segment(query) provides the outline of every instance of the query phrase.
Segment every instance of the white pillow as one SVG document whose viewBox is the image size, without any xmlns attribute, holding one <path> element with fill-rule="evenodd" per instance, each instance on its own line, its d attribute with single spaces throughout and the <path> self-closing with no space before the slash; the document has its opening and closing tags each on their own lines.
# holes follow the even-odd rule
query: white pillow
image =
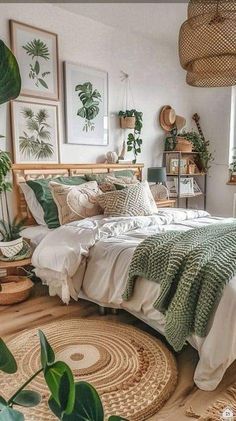
<svg viewBox="0 0 236 421">
<path fill-rule="evenodd" d="M 42 207 L 38 201 L 37 200 L 33 190 L 25 183 L 20 183 L 20 187 L 23 193 L 28 207 L 31 213 L 38 225 L 45 226 L 46 224 L 44 218 L 44 212 Z"/>
<path fill-rule="evenodd" d="M 147 180 L 143 181 L 141 183 L 144 187 L 149 199 L 152 210 L 153 213 L 158 212 L 158 209 L 155 201 L 151 191 L 150 188 L 149 184 Z"/>
</svg>

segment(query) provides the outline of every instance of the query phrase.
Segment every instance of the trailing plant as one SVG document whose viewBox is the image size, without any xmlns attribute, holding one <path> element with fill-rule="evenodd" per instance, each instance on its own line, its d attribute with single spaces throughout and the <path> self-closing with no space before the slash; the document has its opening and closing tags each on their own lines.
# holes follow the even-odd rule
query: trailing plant
<svg viewBox="0 0 236 421">
<path fill-rule="evenodd" d="M 48 129 L 51 127 L 47 122 L 49 115 L 45 109 L 41 109 L 35 114 L 31 108 L 24 108 L 22 112 L 23 116 L 26 120 L 26 124 L 29 134 L 24 130 L 24 136 L 19 136 L 19 141 L 20 151 L 27 157 L 33 157 L 36 159 L 46 159 L 50 157 L 53 153 L 53 146 L 50 142 L 51 138 L 51 134 Z"/>
<path fill-rule="evenodd" d="M 47 76 L 52 72 L 48 71 L 43 72 L 40 74 L 41 69 L 40 66 L 40 59 L 47 60 L 45 61 L 49 60 L 50 56 L 49 50 L 47 45 L 42 41 L 39 39 L 35 39 L 22 46 L 22 47 L 26 52 L 32 59 L 33 61 L 36 57 L 35 63 L 34 61 L 33 64 L 30 64 L 30 68 L 29 77 L 35 81 L 35 86 L 39 87 L 41 84 L 44 88 L 48 89 L 48 86 L 45 80 L 44 80 L 46 76 Z"/>
<path fill-rule="evenodd" d="M 193 131 L 185 132 L 181 133 L 179 136 L 183 137 L 190 141 L 193 145 L 193 151 L 199 153 L 199 157 L 202 171 L 207 172 L 210 168 L 210 164 L 214 159 L 213 154 L 210 152 L 209 147 L 210 143 L 208 140 L 204 140 L 198 133 L 192 130 Z"/>
<path fill-rule="evenodd" d="M 101 95 L 97 89 L 93 89 L 93 85 L 89 82 L 85 82 L 84 84 L 80 84 L 75 87 L 75 91 L 77 91 L 80 100 L 83 106 L 77 111 L 77 115 L 85 120 L 85 124 L 82 130 L 88 132 L 89 130 L 94 131 L 95 127 L 95 123 L 92 121 L 98 114 L 100 110 L 99 108 L 99 104 L 102 100 Z"/>
<path fill-rule="evenodd" d="M 0 396 L 0 421 L 24 421 L 24 415 L 14 407 L 36 407 L 41 401 L 41 396 L 38 392 L 30 390 L 27 388 L 31 381 L 43 372 L 44 379 L 51 394 L 48 403 L 49 408 L 59 420 L 68 421 L 104 421 L 104 413 L 102 403 L 96 390 L 88 383 L 83 381 L 75 382 L 72 371 L 68 365 L 61 361 L 55 361 L 55 354 L 52 348 L 43 332 L 39 331 L 40 346 L 41 354 L 41 366 L 13 395 L 7 398 Z M 15 358 L 2 339 L 0 337 L 0 370 L 8 374 L 13 374 L 17 372 L 17 364 Z M 118 416 L 110 416 L 108 421 L 128 421 Z"/>
<path fill-rule="evenodd" d="M 134 163 L 136 163 L 137 157 L 137 155 L 142 152 L 141 151 L 142 140 L 140 137 L 141 132 L 143 125 L 143 113 L 136 110 L 137 109 L 131 109 L 133 110 L 120 111 L 118 114 L 119 117 L 135 117 L 135 123 L 134 132 L 128 134 L 127 147 L 128 152 L 133 150 L 134 156 L 133 164 Z"/>
</svg>

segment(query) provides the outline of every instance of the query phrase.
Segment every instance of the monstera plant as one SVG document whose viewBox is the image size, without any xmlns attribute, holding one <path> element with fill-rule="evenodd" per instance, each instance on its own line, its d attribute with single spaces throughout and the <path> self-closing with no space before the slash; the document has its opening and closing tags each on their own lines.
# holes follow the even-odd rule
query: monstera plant
<svg viewBox="0 0 236 421">
<path fill-rule="evenodd" d="M 21 87 L 21 80 L 18 63 L 15 57 L 9 48 L 0 39 L 0 104 L 3 104 L 15 98 L 19 95 Z M 21 237 L 18 234 L 16 239 L 16 225 L 14 221 L 13 225 L 10 220 L 9 208 L 7 196 L 7 192 L 11 190 L 11 184 L 8 180 L 7 177 L 11 168 L 11 160 L 8 152 L 0 150 L 0 196 L 1 212 L 3 219 L 0 223 L 2 229 L 1 232 L 5 251 L 6 243 L 18 242 L 19 244 L 16 250 L 20 249 L 22 241 Z M 0 138 L 4 138 L 1 134 Z"/>
<path fill-rule="evenodd" d="M 78 110 L 77 115 L 85 120 L 83 130 L 84 131 L 88 132 L 89 130 L 94 131 L 95 127 L 94 119 L 98 114 L 100 110 L 99 107 L 101 99 L 101 95 L 97 89 L 93 89 L 93 85 L 89 82 L 85 82 L 84 84 L 80 84 L 75 87 L 75 89 L 78 93 L 79 98 L 83 106 Z"/>
<path fill-rule="evenodd" d="M 41 394 L 28 388 L 33 379 L 42 373 L 45 381 L 50 393 L 50 397 L 48 401 L 48 406 L 57 419 L 64 421 L 104 421 L 104 412 L 101 400 L 96 390 L 88 383 L 84 381 L 75 381 L 73 374 L 69 366 L 65 362 L 55 360 L 55 354 L 43 332 L 39 331 L 40 346 L 41 354 L 41 366 L 30 378 L 25 381 L 13 395 L 7 398 L 0 395 L 0 421 L 22 421 L 25 419 L 20 407 L 33 408 L 41 402 Z M 13 355 L 3 340 L 0 337 L 0 371 L 9 374 L 13 374 L 17 372 L 17 363 Z M 115 415 L 109 417 L 108 421 L 128 421 L 121 417 Z M 34 410 L 32 410 L 32 419 L 33 415 Z"/>
</svg>

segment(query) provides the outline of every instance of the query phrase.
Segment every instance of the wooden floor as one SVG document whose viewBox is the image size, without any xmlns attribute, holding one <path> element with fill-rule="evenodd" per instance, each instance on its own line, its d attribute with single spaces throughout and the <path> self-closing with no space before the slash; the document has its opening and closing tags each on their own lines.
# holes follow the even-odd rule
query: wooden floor
<svg viewBox="0 0 236 421">
<path fill-rule="evenodd" d="M 98 317 L 98 309 L 95 304 L 85 301 L 73 302 L 68 306 L 64 305 L 58 297 L 48 297 L 46 288 L 38 284 L 34 287 L 34 294 L 30 299 L 22 303 L 11 306 L 0 307 L 0 336 L 5 339 L 10 336 L 24 329 L 40 325 L 56 319 L 68 317 Z M 196 413 L 203 413 L 205 408 L 221 395 L 222 391 L 236 380 L 236 364 L 232 365 L 227 372 L 223 380 L 217 390 L 213 392 L 203 392 L 196 387 L 193 382 L 193 372 L 198 359 L 197 352 L 189 346 L 176 356 L 178 365 L 179 375 L 178 385 L 175 392 L 167 403 L 160 412 L 151 418 L 150 421 L 189 421 L 192 419 L 185 416 L 185 410 L 192 407 Z M 112 315 L 100 316 L 106 319 L 114 321 L 116 320 L 134 325 L 149 332 L 153 335 L 159 336 L 158 334 L 143 323 L 124 311 L 120 311 L 118 315 Z"/>
</svg>

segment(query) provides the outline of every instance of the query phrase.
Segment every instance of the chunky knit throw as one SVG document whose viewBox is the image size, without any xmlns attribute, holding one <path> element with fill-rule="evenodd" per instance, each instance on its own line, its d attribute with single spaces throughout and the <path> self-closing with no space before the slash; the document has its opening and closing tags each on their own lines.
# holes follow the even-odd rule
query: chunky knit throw
<svg viewBox="0 0 236 421">
<path fill-rule="evenodd" d="M 130 266 L 128 283 L 122 298 L 128 300 L 132 293 L 136 278 L 140 276 L 155 282 L 160 283 L 161 291 L 159 296 L 154 304 L 155 308 L 166 315 L 165 334 L 166 338 L 176 351 L 181 350 L 188 336 L 192 333 L 202 337 L 206 335 L 208 322 L 222 294 L 224 287 L 236 273 L 236 222 L 224 222 L 198 228 L 183 232 L 170 231 L 163 234 L 157 234 L 146 239 L 136 248 Z"/>
</svg>

